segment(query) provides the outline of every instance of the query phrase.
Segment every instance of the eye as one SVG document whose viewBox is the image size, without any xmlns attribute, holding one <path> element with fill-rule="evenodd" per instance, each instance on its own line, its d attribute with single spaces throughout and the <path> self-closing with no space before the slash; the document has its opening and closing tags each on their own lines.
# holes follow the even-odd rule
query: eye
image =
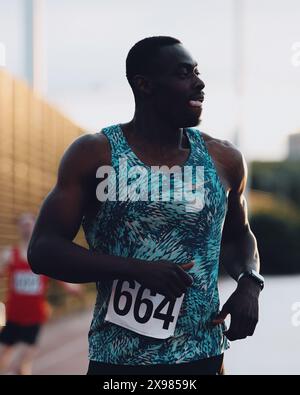
<svg viewBox="0 0 300 395">
<path fill-rule="evenodd" d="M 194 69 L 183 67 L 183 69 L 182 67 L 178 73 L 179 77 L 184 78 L 191 76 L 194 74 L 198 76 L 200 73 L 197 67 L 194 68 Z"/>
<path fill-rule="evenodd" d="M 186 76 L 190 73 L 189 72 L 186 68 L 184 68 L 180 70 L 178 74 L 180 76 Z"/>
</svg>

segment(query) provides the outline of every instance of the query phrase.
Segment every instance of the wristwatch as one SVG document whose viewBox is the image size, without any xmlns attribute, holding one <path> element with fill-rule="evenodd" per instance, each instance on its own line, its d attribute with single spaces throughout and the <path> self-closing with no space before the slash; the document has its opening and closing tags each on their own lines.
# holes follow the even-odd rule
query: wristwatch
<svg viewBox="0 0 300 395">
<path fill-rule="evenodd" d="M 245 276 L 251 277 L 260 287 L 262 291 L 263 290 L 265 281 L 264 282 L 264 277 L 261 275 L 256 271 L 252 269 L 242 272 L 239 276 L 237 282 L 239 282 L 241 278 L 242 278 Z"/>
</svg>

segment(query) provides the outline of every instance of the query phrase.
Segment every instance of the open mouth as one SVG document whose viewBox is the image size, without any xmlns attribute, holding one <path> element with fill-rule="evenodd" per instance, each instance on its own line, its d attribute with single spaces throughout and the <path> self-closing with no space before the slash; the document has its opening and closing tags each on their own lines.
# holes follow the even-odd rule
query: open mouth
<svg viewBox="0 0 300 395">
<path fill-rule="evenodd" d="M 190 105 L 188 106 L 199 108 L 203 107 L 202 106 L 202 104 L 204 100 L 204 94 L 200 95 L 196 97 L 196 96 L 190 99 L 188 103 Z"/>
<path fill-rule="evenodd" d="M 190 100 L 189 102 L 189 106 L 199 108 L 203 107 L 202 106 L 202 102 L 199 100 Z"/>
</svg>

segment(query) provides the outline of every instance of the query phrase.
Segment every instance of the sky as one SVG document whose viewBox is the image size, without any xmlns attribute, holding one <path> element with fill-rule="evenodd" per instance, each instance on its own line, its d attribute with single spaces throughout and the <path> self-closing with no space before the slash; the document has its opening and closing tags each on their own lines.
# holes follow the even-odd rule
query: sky
<svg viewBox="0 0 300 395">
<path fill-rule="evenodd" d="M 174 0 L 125 0 L 44 0 L 43 37 L 45 70 L 47 77 L 47 90 L 45 94 L 48 99 L 88 132 L 96 131 L 108 125 L 131 120 L 134 112 L 134 100 L 125 76 L 125 58 L 131 46 L 144 37 L 155 35 L 168 35 L 179 38 L 199 64 L 199 70 L 206 85 L 205 92 L 206 96 L 201 123 L 198 128 L 215 137 L 233 141 L 237 127 L 240 132 L 239 146 L 247 159 L 276 160 L 285 158 L 287 151 L 287 135 L 300 130 L 299 96 L 300 92 L 300 4 L 298 0 L 192 0 L 185 2 Z M 26 0 L 0 0 L 0 41 L 6 45 L 7 67 L 14 75 L 26 78 L 26 41 L 24 37 L 26 6 Z M 237 1 L 242 5 L 241 19 L 235 20 L 235 9 Z M 241 77 L 242 95 L 236 95 L 237 76 Z M 241 40 L 240 51 L 236 50 L 237 36 Z M 293 44 L 298 49 L 299 55 L 292 48 Z M 293 63 L 293 57 L 299 60 Z"/>
</svg>

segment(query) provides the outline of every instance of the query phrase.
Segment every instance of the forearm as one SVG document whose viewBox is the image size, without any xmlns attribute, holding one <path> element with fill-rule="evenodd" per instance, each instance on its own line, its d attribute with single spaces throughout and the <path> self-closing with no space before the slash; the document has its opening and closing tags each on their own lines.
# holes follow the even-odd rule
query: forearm
<svg viewBox="0 0 300 395">
<path fill-rule="evenodd" d="M 220 255 L 220 260 L 223 265 L 230 276 L 236 280 L 242 272 L 252 269 L 259 272 L 260 268 L 260 262 L 256 239 L 249 227 L 246 232 L 237 237 L 233 240 L 222 243 Z"/>
<path fill-rule="evenodd" d="M 42 274 L 61 281 L 76 283 L 82 283 L 95 282 L 101 279 L 135 279 L 137 270 L 137 266 L 143 263 L 133 258 L 128 258 L 106 255 L 88 250 L 70 241 L 60 237 L 48 237 L 44 236 L 30 242 L 28 253 L 28 260 L 33 271 L 38 274 Z"/>
</svg>

